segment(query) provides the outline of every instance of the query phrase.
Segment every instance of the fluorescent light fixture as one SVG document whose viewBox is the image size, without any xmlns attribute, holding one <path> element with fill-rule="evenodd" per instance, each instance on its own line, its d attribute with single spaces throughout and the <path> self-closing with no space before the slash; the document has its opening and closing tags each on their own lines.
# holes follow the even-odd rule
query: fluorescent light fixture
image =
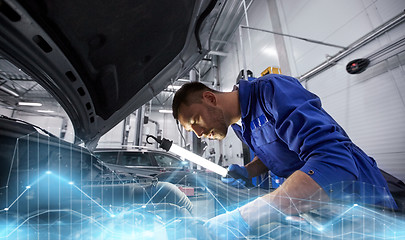
<svg viewBox="0 0 405 240">
<path fill-rule="evenodd" d="M 42 103 L 30 102 L 18 102 L 18 105 L 23 106 L 29 106 L 38 107 L 42 106 Z"/>
<path fill-rule="evenodd" d="M 161 109 L 160 108 L 159 113 L 170 113 L 170 114 L 174 111 L 167 109 Z"/>
<path fill-rule="evenodd" d="M 182 87 L 180 86 L 174 85 L 170 85 L 166 88 L 169 90 L 175 90 L 176 91 L 180 89 Z"/>
<path fill-rule="evenodd" d="M 0 90 L 1 90 L 9 94 L 14 96 L 15 97 L 19 97 L 19 94 L 10 89 L 7 88 L 3 86 L 0 86 Z"/>
<path fill-rule="evenodd" d="M 44 113 L 52 113 L 55 111 L 49 110 L 37 110 L 37 112 Z"/>
<path fill-rule="evenodd" d="M 152 138 L 160 144 L 159 147 L 178 155 L 196 164 L 216 173 L 224 177 L 226 177 L 228 173 L 227 169 L 212 162 L 204 158 L 185 149 L 175 144 L 171 141 L 167 139 L 163 138 L 164 139 L 157 138 L 151 135 L 148 135 L 146 141 L 151 144 L 153 143 L 149 142 L 149 138 Z"/>
</svg>

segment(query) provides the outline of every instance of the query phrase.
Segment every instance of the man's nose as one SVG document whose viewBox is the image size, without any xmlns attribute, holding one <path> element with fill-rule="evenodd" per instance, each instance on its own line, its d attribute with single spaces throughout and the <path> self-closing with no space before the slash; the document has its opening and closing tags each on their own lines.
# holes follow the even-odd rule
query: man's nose
<svg viewBox="0 0 405 240">
<path fill-rule="evenodd" d="M 197 125 L 193 125 L 191 126 L 194 132 L 199 138 L 202 137 L 203 133 L 204 133 L 204 129 L 201 127 Z"/>
</svg>

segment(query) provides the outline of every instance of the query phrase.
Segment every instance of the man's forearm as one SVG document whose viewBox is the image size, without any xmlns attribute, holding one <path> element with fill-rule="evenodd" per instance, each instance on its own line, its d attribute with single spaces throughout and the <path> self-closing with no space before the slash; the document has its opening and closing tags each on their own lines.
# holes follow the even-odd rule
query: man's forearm
<svg viewBox="0 0 405 240">
<path fill-rule="evenodd" d="M 242 217 L 251 227 L 255 228 L 266 223 L 273 221 L 278 221 L 286 215 L 298 214 L 309 211 L 313 208 L 318 207 L 329 199 L 327 195 L 323 190 L 311 177 L 300 171 L 296 171 L 277 189 L 273 192 L 255 200 L 241 207 L 240 212 Z"/>
<path fill-rule="evenodd" d="M 245 165 L 245 167 L 249 175 L 249 177 L 255 177 L 260 175 L 261 174 L 268 172 L 268 169 L 263 163 L 256 155 L 253 160 L 249 163 Z"/>
</svg>

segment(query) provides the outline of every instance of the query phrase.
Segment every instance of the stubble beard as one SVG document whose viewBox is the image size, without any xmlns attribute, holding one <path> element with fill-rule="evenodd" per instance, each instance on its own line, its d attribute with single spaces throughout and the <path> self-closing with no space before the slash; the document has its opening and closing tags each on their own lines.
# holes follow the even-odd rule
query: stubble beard
<svg viewBox="0 0 405 240">
<path fill-rule="evenodd" d="M 228 129 L 228 125 L 226 124 L 224 116 L 222 111 L 221 110 L 211 106 L 209 106 L 208 108 L 208 112 L 212 117 L 212 119 L 214 126 L 215 127 L 210 130 L 214 132 L 214 134 L 209 138 L 220 140 L 224 139 L 226 137 Z"/>
</svg>

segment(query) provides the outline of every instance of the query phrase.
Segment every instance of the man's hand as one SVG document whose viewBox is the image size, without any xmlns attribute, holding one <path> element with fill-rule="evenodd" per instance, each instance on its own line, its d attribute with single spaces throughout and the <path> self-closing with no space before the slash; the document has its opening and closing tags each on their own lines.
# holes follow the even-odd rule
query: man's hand
<svg viewBox="0 0 405 240">
<path fill-rule="evenodd" d="M 222 182 L 237 188 L 245 188 L 247 184 L 247 181 L 250 179 L 248 173 L 247 169 L 245 167 L 237 165 L 238 164 L 233 164 L 228 167 L 228 174 L 232 176 L 233 177 L 225 178 L 223 177 L 221 178 Z"/>
<path fill-rule="evenodd" d="M 287 216 L 301 214 L 328 204 L 329 198 L 322 188 L 307 174 L 299 170 L 297 170 L 278 188 L 274 191 L 270 193 L 258 198 L 239 208 L 241 215 L 248 225 L 254 228 L 256 228 L 264 224 L 275 221 L 280 221 Z"/>
<path fill-rule="evenodd" d="M 239 209 L 234 210 L 226 213 L 215 217 L 208 220 L 204 225 L 213 238 L 213 239 L 226 240 L 238 239 L 242 238 L 246 238 L 250 230 L 249 225 L 245 221 L 240 214 Z"/>
</svg>

